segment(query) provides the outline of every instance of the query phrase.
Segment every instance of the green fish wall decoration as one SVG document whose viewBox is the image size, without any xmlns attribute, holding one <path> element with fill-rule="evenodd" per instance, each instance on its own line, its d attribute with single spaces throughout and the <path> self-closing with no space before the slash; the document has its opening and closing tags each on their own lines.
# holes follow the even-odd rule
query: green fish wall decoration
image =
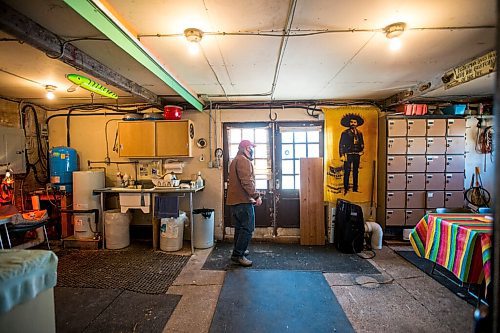
<svg viewBox="0 0 500 333">
<path fill-rule="evenodd" d="M 107 88 L 92 80 L 84 76 L 76 74 L 66 74 L 66 78 L 76 85 L 77 85 L 85 89 L 103 96 L 108 97 L 113 99 L 117 99 L 118 95 Z"/>
</svg>

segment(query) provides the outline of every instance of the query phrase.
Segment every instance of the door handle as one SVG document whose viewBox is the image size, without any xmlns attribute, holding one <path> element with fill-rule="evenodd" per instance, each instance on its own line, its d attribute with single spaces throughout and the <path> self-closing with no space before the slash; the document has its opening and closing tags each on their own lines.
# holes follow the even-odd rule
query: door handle
<svg viewBox="0 0 500 333">
<path fill-rule="evenodd" d="M 279 190 L 280 188 L 280 180 L 278 179 L 276 179 L 276 184 L 275 182 L 276 186 L 276 189 Z"/>
</svg>

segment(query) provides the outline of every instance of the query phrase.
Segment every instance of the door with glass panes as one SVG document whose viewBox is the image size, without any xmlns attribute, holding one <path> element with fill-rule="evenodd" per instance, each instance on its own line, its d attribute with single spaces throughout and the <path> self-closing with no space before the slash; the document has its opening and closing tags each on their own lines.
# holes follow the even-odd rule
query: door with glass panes
<svg viewBox="0 0 500 333">
<path fill-rule="evenodd" d="M 227 196 L 227 187 L 229 166 L 238 151 L 238 145 L 241 140 L 248 139 L 256 144 L 253 164 L 255 173 L 257 190 L 262 194 L 263 204 L 255 209 L 256 215 L 256 227 L 273 227 L 275 236 L 278 228 L 300 228 L 299 198 L 300 180 L 300 158 L 323 157 L 323 130 L 321 122 L 296 123 L 286 123 L 276 122 L 274 123 L 224 123 L 224 177 L 225 181 L 224 200 Z M 225 227 L 233 226 L 230 217 L 230 208 L 225 205 L 224 214 L 224 223 Z"/>
<path fill-rule="evenodd" d="M 262 205 L 255 208 L 256 227 L 271 227 L 273 223 L 272 215 L 273 209 L 273 194 L 270 189 L 272 178 L 272 157 L 271 159 L 272 136 L 271 125 L 268 123 L 234 124 L 226 123 L 224 126 L 224 135 L 223 139 L 224 149 L 224 202 L 226 201 L 229 170 L 229 165 L 236 155 L 238 151 L 238 145 L 241 140 L 249 140 L 255 144 L 253 165 L 256 181 L 256 189 L 261 193 L 262 201 Z M 224 206 L 224 223 L 225 227 L 233 227 L 230 215 L 230 207 Z"/>
<path fill-rule="evenodd" d="M 301 124 L 293 123 L 277 123 L 275 131 L 276 144 L 275 167 L 275 187 L 274 191 L 275 203 L 276 228 L 300 228 L 300 203 L 299 199 L 300 181 L 300 159 L 304 158 L 323 157 L 323 132 L 322 123 L 316 122 L 314 123 Z"/>
</svg>

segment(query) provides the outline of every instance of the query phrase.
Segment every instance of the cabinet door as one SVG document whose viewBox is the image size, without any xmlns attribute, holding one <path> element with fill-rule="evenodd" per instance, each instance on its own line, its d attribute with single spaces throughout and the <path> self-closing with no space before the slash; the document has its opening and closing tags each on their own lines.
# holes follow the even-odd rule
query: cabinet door
<svg viewBox="0 0 500 333">
<path fill-rule="evenodd" d="M 445 192 L 445 207 L 450 208 L 460 208 L 464 206 L 464 195 L 462 191 L 449 191 Z"/>
<path fill-rule="evenodd" d="M 406 195 L 406 207 L 409 208 L 422 208 L 422 210 L 425 206 L 425 191 L 413 191 L 411 192 L 407 192 Z"/>
<path fill-rule="evenodd" d="M 406 186 L 406 174 L 404 173 L 397 173 L 393 174 L 387 174 L 387 190 L 392 190 L 390 191 L 397 190 L 405 190 Z"/>
<path fill-rule="evenodd" d="M 155 156 L 155 122 L 151 121 L 131 121 L 127 122 L 118 122 L 119 144 L 119 157 L 151 157 Z"/>
<path fill-rule="evenodd" d="M 425 210 L 423 209 L 407 209 L 405 212 L 406 217 L 405 220 L 405 225 L 408 226 L 415 226 L 425 215 Z"/>
<path fill-rule="evenodd" d="M 391 137 L 397 137 L 406 136 L 407 132 L 407 130 L 406 119 L 388 119 L 388 136 Z"/>
<path fill-rule="evenodd" d="M 423 173 L 417 173 L 413 174 L 407 174 L 406 179 L 406 189 L 409 190 L 425 190 L 425 174 Z"/>
<path fill-rule="evenodd" d="M 465 166 L 465 159 L 464 155 L 447 155 L 446 158 L 446 172 L 450 173 L 451 172 L 464 172 Z"/>
<path fill-rule="evenodd" d="M 426 150 L 426 138 L 424 137 L 408 137 L 407 140 L 407 147 L 408 145 L 407 152 L 409 154 L 425 154 Z"/>
<path fill-rule="evenodd" d="M 458 190 L 462 191 L 464 188 L 464 173 L 447 173 L 445 177 L 446 177 L 446 182 L 445 189 L 449 191 L 458 191 Z"/>
<path fill-rule="evenodd" d="M 446 150 L 446 142 L 445 137 L 427 137 L 427 151 L 426 149 L 427 154 L 445 154 Z"/>
<path fill-rule="evenodd" d="M 434 209 L 437 208 L 444 207 L 444 191 L 427 191 L 426 200 L 426 208 Z"/>
<path fill-rule="evenodd" d="M 465 135 L 466 127 L 466 120 L 464 119 L 448 119 L 447 125 L 447 136 L 463 136 Z"/>
<path fill-rule="evenodd" d="M 387 210 L 386 211 L 386 226 L 403 226 L 405 223 L 405 210 L 403 209 L 389 209 Z"/>
<path fill-rule="evenodd" d="M 447 137 L 446 142 L 446 153 L 449 154 L 464 154 L 465 148 L 465 137 Z"/>
<path fill-rule="evenodd" d="M 447 127 L 447 124 L 446 119 L 427 119 L 427 136 L 445 136 Z"/>
<path fill-rule="evenodd" d="M 432 156 L 426 156 L 427 164 L 426 171 L 429 172 L 435 173 L 436 172 L 444 172 L 445 170 L 445 155 L 436 155 Z"/>
<path fill-rule="evenodd" d="M 181 156 L 192 157 L 192 143 L 194 135 L 194 128 L 191 121 L 160 121 L 156 123 L 156 153 L 158 157 Z"/>
<path fill-rule="evenodd" d="M 424 155 L 408 155 L 406 158 L 406 168 L 407 172 L 425 172 L 426 168 L 426 156 Z"/>
<path fill-rule="evenodd" d="M 407 143 L 405 137 L 389 137 L 387 140 L 387 153 L 390 154 L 406 154 L 406 147 Z"/>
<path fill-rule="evenodd" d="M 408 122 L 408 136 L 425 136 L 426 134 L 426 119 L 408 119 L 407 124 Z"/>
<path fill-rule="evenodd" d="M 392 192 L 387 192 L 387 196 L 386 207 L 389 208 L 405 208 L 405 192 L 403 191 L 396 191 Z"/>
<path fill-rule="evenodd" d="M 406 170 L 406 156 L 402 155 L 395 155 L 391 156 L 387 156 L 387 172 L 405 172 Z"/>
<path fill-rule="evenodd" d="M 441 173 L 427 173 L 426 176 L 426 189 L 429 190 L 443 190 L 445 187 L 445 174 Z"/>
</svg>

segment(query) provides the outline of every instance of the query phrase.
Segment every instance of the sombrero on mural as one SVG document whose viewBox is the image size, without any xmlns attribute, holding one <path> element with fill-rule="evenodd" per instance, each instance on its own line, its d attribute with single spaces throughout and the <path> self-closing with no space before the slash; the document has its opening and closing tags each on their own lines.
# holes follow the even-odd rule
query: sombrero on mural
<svg viewBox="0 0 500 333">
<path fill-rule="evenodd" d="M 346 113 L 342 118 L 340 122 L 342 126 L 346 127 L 350 127 L 350 121 L 353 119 L 357 121 L 358 126 L 361 126 L 364 122 L 364 120 L 360 115 L 351 113 Z"/>
</svg>

